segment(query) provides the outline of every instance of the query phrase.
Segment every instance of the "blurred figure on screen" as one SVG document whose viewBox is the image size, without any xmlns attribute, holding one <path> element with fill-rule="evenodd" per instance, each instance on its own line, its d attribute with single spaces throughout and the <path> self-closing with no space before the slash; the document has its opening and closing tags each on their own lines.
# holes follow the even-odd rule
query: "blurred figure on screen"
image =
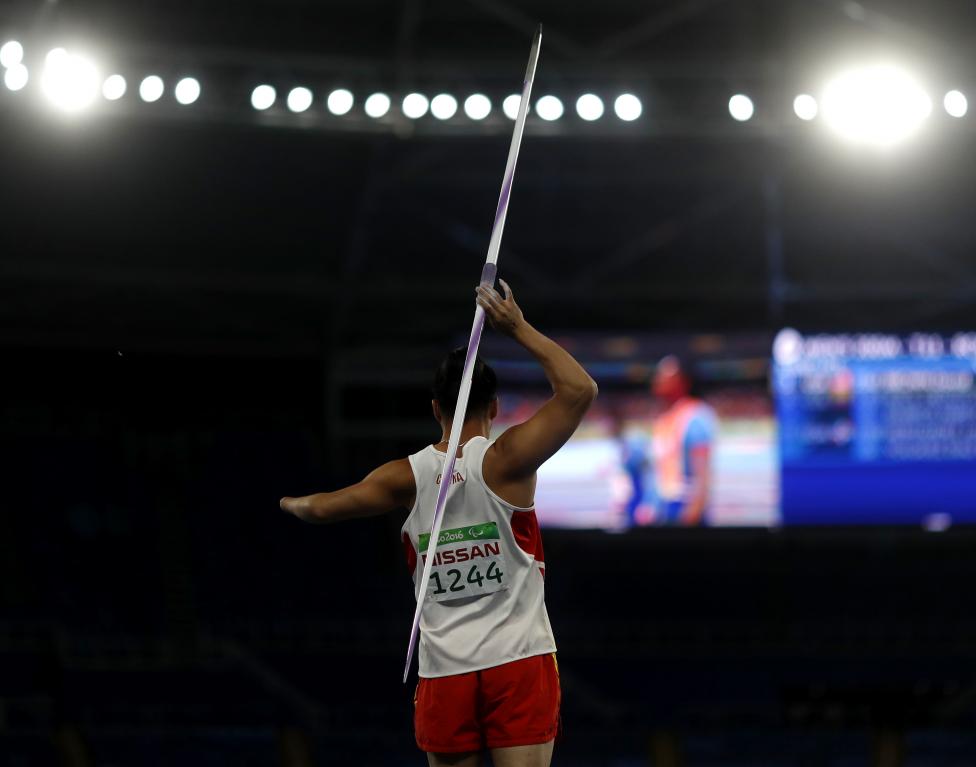
<svg viewBox="0 0 976 767">
<path fill-rule="evenodd" d="M 687 365 L 675 356 L 666 356 L 656 367 L 651 386 L 652 392 L 664 409 L 652 424 L 653 524 L 690 526 L 703 525 L 708 506 L 711 480 L 711 455 L 716 429 L 716 417 L 712 408 L 693 394 L 694 383 Z"/>
<path fill-rule="evenodd" d="M 619 448 L 619 467 L 626 478 L 626 490 L 622 490 L 619 500 L 623 511 L 626 526 L 644 525 L 652 523 L 654 517 L 651 489 L 652 475 L 650 469 L 650 445 L 645 434 L 628 430 L 625 417 L 621 412 L 612 413 L 612 435 Z"/>
</svg>

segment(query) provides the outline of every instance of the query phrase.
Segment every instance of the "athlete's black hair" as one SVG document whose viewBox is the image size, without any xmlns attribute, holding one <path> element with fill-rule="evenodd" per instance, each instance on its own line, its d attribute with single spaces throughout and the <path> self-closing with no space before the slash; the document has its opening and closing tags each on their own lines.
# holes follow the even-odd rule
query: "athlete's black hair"
<svg viewBox="0 0 976 767">
<path fill-rule="evenodd" d="M 449 418 L 453 418 L 457 400 L 466 354 L 466 347 L 460 347 L 450 352 L 437 368 L 432 389 L 433 398 L 439 403 L 442 413 Z M 475 361 L 467 411 L 466 420 L 474 415 L 484 414 L 497 395 L 497 377 L 493 369 L 479 357 Z"/>
</svg>

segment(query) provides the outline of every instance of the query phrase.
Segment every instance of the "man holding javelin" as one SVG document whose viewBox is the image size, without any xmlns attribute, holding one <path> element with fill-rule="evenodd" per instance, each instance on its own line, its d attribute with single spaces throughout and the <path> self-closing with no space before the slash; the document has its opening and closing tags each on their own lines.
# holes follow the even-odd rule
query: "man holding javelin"
<svg viewBox="0 0 976 767">
<path fill-rule="evenodd" d="M 466 349 L 451 351 L 436 373 L 432 409 L 442 429 L 442 441 L 406 458 L 381 465 L 358 484 L 333 492 L 280 500 L 282 509 L 310 522 L 322 523 L 382 514 L 401 508 L 410 509 L 401 533 L 416 587 L 425 561 L 439 482 L 450 481 L 444 527 L 437 544 L 429 585 L 423 615 L 419 648 L 419 681 L 415 701 L 415 738 L 432 766 L 478 767 L 483 750 L 489 749 L 495 767 L 549 767 L 559 722 L 560 691 L 554 640 L 544 602 L 544 552 L 533 503 L 537 469 L 572 436 L 597 393 L 597 385 L 577 361 L 560 346 L 533 328 L 524 318 L 507 283 L 500 281 L 504 297 L 491 287 L 478 287 L 477 299 L 493 328 L 518 342 L 539 360 L 554 394 L 532 417 L 490 441 L 490 426 L 498 411 L 495 372 L 480 359 L 476 363 L 454 476 L 445 479 L 441 474 L 461 379 Z"/>
</svg>

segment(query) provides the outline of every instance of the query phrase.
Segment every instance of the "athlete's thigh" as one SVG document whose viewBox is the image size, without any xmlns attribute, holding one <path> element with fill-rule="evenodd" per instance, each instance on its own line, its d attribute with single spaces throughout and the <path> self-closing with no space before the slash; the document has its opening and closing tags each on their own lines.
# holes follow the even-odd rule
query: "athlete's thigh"
<svg viewBox="0 0 976 767">
<path fill-rule="evenodd" d="M 480 767 L 481 763 L 481 757 L 480 752 L 473 752 L 454 754 L 439 754 L 427 752 L 429 767 Z"/>
<path fill-rule="evenodd" d="M 550 741 L 542 744 L 491 749 L 491 754 L 494 767 L 549 767 L 552 757 L 554 741 Z"/>
</svg>

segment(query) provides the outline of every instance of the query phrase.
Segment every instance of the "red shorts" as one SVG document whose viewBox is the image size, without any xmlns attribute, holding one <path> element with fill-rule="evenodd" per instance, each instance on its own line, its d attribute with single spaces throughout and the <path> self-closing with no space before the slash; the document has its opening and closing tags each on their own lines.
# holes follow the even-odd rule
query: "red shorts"
<svg viewBox="0 0 976 767">
<path fill-rule="evenodd" d="M 436 678 L 420 678 L 415 698 L 415 730 L 417 744 L 422 751 L 437 753 L 456 753 L 517 746 L 547 743 L 555 738 L 559 729 L 560 689 L 558 670 L 554 654 L 545 654 L 478 671 Z"/>
</svg>

